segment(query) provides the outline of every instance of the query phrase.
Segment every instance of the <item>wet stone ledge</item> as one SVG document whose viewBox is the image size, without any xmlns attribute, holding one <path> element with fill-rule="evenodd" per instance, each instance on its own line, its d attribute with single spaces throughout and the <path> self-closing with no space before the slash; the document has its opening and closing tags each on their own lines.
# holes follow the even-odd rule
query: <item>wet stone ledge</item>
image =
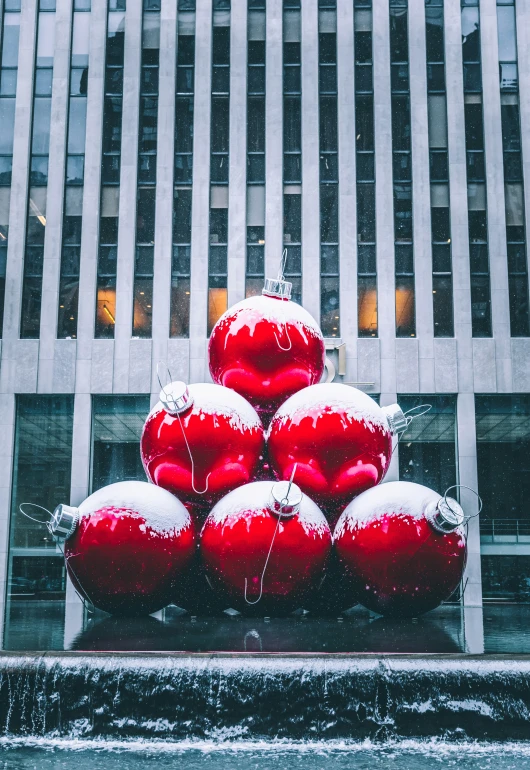
<svg viewBox="0 0 530 770">
<path fill-rule="evenodd" d="M 5 653 L 0 654 L 0 735 L 111 739 L 151 738 L 177 740 L 198 738 L 241 739 L 277 738 L 319 740 L 332 738 L 386 740 L 395 737 L 438 737 L 446 739 L 515 740 L 530 737 L 530 656 L 384 655 L 165 654 L 155 653 Z"/>
</svg>

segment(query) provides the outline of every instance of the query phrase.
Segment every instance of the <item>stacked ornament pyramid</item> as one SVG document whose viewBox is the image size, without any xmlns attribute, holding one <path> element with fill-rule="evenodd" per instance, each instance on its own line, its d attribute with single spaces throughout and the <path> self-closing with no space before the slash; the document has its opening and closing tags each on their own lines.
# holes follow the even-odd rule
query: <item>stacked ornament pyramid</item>
<svg viewBox="0 0 530 770">
<path fill-rule="evenodd" d="M 415 615 L 432 609 L 451 595 L 461 580 L 466 558 L 465 515 L 457 502 L 426 487 L 406 482 L 381 483 L 390 465 L 394 438 L 409 422 L 397 404 L 382 408 L 362 391 L 341 383 L 321 383 L 325 365 L 325 344 L 320 328 L 308 312 L 291 300 L 291 284 L 280 277 L 266 280 L 262 296 L 249 297 L 228 310 L 215 325 L 209 341 L 209 365 L 213 383 L 168 382 L 145 423 L 139 450 L 149 482 L 120 482 L 95 492 L 78 508 L 58 506 L 50 526 L 57 540 L 63 540 L 67 570 L 80 595 L 99 609 L 116 614 L 144 614 L 156 611 L 173 602 L 193 612 L 233 608 L 243 612 L 282 614 L 301 608 L 322 612 L 343 610 L 358 602 L 385 615 Z"/>
</svg>

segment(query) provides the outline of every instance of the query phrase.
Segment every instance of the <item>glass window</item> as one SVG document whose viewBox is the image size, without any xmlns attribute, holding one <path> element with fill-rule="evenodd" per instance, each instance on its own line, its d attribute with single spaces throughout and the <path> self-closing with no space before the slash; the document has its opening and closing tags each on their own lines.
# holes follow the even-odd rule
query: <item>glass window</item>
<svg viewBox="0 0 530 770">
<path fill-rule="evenodd" d="M 442 494 L 451 486 L 457 483 L 456 452 L 456 395 L 427 395 L 423 394 L 419 396 L 398 395 L 398 401 L 403 411 L 425 404 L 431 404 L 431 410 L 426 414 L 413 420 L 401 437 L 399 445 L 399 479 L 424 485 Z"/>
<path fill-rule="evenodd" d="M 484 505 L 480 518 L 481 534 L 489 542 L 501 542 L 508 536 L 515 542 L 514 536 L 518 534 L 530 535 L 530 521 L 527 502 L 530 491 L 530 467 L 527 461 L 530 450 L 530 396 L 526 394 L 516 395 L 476 395 L 476 411 L 478 490 Z"/>
<path fill-rule="evenodd" d="M 92 397 L 92 460 L 91 493 L 109 484 L 121 481 L 134 480 L 147 481 L 138 448 L 144 422 L 150 410 L 149 395 L 107 395 Z"/>
<path fill-rule="evenodd" d="M 499 49 L 499 62 L 515 62 L 517 58 L 515 15 L 515 8 L 512 4 L 505 6 L 497 6 L 498 39 Z"/>
<path fill-rule="evenodd" d="M 45 527 L 34 522 L 22 515 L 19 509 L 20 503 L 35 503 L 52 511 L 60 503 L 70 503 L 70 495 L 73 415 L 74 398 L 70 395 L 54 396 L 32 395 L 17 396 L 11 508 L 11 520 L 9 540 L 9 564 L 8 593 L 12 599 L 47 599 L 62 598 L 65 590 L 65 573 L 63 556 L 58 556 L 55 542 Z M 38 519 L 44 514 L 28 508 L 26 512 Z"/>
<path fill-rule="evenodd" d="M 3 19 L 2 49 L 1 56 L 1 68 L 17 68 L 18 64 L 19 43 L 20 29 L 20 14 L 16 13 L 5 13 Z"/>
</svg>

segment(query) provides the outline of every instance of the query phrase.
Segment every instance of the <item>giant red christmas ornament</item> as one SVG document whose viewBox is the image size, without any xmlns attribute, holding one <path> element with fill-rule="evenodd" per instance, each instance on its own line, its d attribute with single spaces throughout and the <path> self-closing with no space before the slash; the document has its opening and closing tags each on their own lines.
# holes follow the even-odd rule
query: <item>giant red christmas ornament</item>
<svg viewBox="0 0 530 770">
<path fill-rule="evenodd" d="M 357 600 L 370 609 L 385 615 L 402 616 L 413 616 L 432 610 L 452 594 L 461 580 L 466 560 L 466 540 L 463 528 L 464 514 L 456 500 L 443 497 L 427 487 L 409 482 L 388 482 L 367 491 L 355 499 L 342 514 L 334 531 L 334 545 L 352 604 Z"/>
<path fill-rule="evenodd" d="M 264 447 L 263 427 L 255 410 L 244 398 L 228 388 L 213 384 L 193 384 L 188 387 L 182 382 L 173 382 L 162 390 L 160 399 L 147 418 L 141 438 L 141 454 L 146 473 L 153 482 L 177 495 L 184 502 L 210 506 L 232 489 L 252 480 Z"/>
<path fill-rule="evenodd" d="M 194 535 L 190 516 L 182 504 L 167 491 L 145 482 L 127 481 L 113 484 L 99 490 L 90 496 L 77 508 L 61 505 L 54 512 L 51 529 L 57 539 L 65 540 L 64 549 L 68 573 L 75 587 L 85 599 L 99 609 L 113 614 L 130 615 L 148 614 L 159 610 L 171 602 L 175 587 L 191 564 L 194 554 Z"/>
<path fill-rule="evenodd" d="M 224 313 L 213 328 L 209 343 L 209 361 L 211 375 L 214 381 L 236 391 L 246 398 L 261 415 L 271 415 L 292 394 L 305 387 L 320 381 L 324 370 L 325 352 L 323 336 L 316 322 L 305 309 L 290 300 L 292 284 L 280 277 L 276 280 L 266 279 L 262 296 L 253 296 L 238 303 Z"/>
<path fill-rule="evenodd" d="M 244 611 L 250 610 L 284 612 L 295 609 L 321 582 L 331 546 L 331 534 L 326 519 L 318 507 L 292 483 L 261 481 L 246 485 L 230 493 L 213 508 L 201 532 L 200 551 L 206 573 L 213 587 L 223 592 L 234 608 Z"/>
<path fill-rule="evenodd" d="M 397 405 L 382 408 L 366 394 L 350 386 L 332 383 L 312 385 L 290 397 L 274 415 L 269 429 L 268 452 L 272 467 L 280 479 L 288 479 L 296 462 L 297 466 L 296 480 L 301 489 L 325 509 L 330 518 L 355 496 L 380 482 L 389 467 L 392 450 L 392 435 L 407 425 L 403 414 Z"/>
</svg>

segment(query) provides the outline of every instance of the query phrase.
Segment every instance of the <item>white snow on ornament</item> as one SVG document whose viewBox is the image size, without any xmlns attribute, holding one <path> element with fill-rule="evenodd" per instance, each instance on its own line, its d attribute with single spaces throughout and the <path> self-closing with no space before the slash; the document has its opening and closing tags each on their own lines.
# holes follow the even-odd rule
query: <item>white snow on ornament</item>
<svg viewBox="0 0 530 770">
<path fill-rule="evenodd" d="M 296 424 L 309 415 L 313 417 L 314 428 L 318 420 L 323 414 L 335 413 L 343 415 L 348 422 L 363 421 L 372 432 L 378 427 L 389 432 L 389 427 L 387 417 L 379 405 L 365 393 L 353 387 L 339 383 L 321 383 L 304 388 L 288 398 L 276 413 L 271 424 L 271 428 L 279 423 L 283 424 L 289 421 Z"/>
<path fill-rule="evenodd" d="M 334 531 L 334 541 L 348 531 L 352 532 L 389 514 L 393 516 L 419 520 L 423 517 L 428 503 L 440 501 L 441 495 L 425 486 L 410 482 L 398 481 L 383 483 L 364 492 L 354 499 L 341 514 Z"/>
<path fill-rule="evenodd" d="M 247 521 L 247 527 L 251 520 L 260 515 L 265 516 L 273 515 L 267 509 L 274 481 L 259 481 L 244 485 L 230 492 L 216 504 L 210 513 L 204 525 L 213 524 L 231 527 L 243 519 Z M 312 535 L 316 533 L 321 537 L 330 532 L 328 524 L 324 515 L 315 503 L 303 493 L 298 519 L 307 535 Z M 288 518 L 285 523 L 289 522 Z"/>
<path fill-rule="evenodd" d="M 229 324 L 230 328 L 227 337 L 237 334 L 240 329 L 247 327 L 250 331 L 250 337 L 254 334 L 256 324 L 264 320 L 281 325 L 286 324 L 295 325 L 303 337 L 305 333 L 323 340 L 322 332 L 312 315 L 300 305 L 292 301 L 276 299 L 263 295 L 257 295 L 241 301 L 230 308 L 221 317 L 217 323 L 219 327 Z"/>
<path fill-rule="evenodd" d="M 196 383 L 188 386 L 190 394 L 193 396 L 194 402 L 193 406 L 195 410 L 201 413 L 215 416 L 220 414 L 226 417 L 231 427 L 240 431 L 251 430 L 262 428 L 261 421 L 256 411 L 248 401 L 234 390 L 212 383 Z"/>
<path fill-rule="evenodd" d="M 88 497 L 79 507 L 80 517 L 87 517 L 101 508 L 111 508 L 124 509 L 130 517 L 142 519 L 150 530 L 164 536 L 177 536 L 185 529 L 191 525 L 191 518 L 186 508 L 176 497 L 166 490 L 147 482 L 135 481 L 125 481 L 112 484 L 97 491 Z"/>
</svg>

